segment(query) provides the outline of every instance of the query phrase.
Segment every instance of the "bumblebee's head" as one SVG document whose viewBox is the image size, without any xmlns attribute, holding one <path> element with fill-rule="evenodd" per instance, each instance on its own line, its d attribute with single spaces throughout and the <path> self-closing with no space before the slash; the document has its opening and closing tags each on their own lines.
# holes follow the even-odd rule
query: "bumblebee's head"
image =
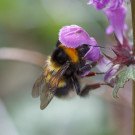
<svg viewBox="0 0 135 135">
<path fill-rule="evenodd" d="M 88 51 L 90 49 L 89 46 L 90 45 L 84 44 L 76 48 L 80 57 L 84 57 L 84 56 Z"/>
</svg>

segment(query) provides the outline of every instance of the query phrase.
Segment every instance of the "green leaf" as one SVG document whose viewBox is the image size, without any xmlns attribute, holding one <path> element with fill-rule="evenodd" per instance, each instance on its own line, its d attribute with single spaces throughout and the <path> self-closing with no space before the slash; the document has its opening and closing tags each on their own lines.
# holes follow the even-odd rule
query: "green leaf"
<svg viewBox="0 0 135 135">
<path fill-rule="evenodd" d="M 119 73 L 116 77 L 117 78 L 117 82 L 113 91 L 113 96 L 114 98 L 118 98 L 117 94 L 119 89 L 119 88 L 123 88 L 126 82 L 130 80 L 128 79 L 131 79 L 135 81 L 135 66 L 128 66 L 130 67 L 126 67 L 128 68 L 120 72 Z"/>
</svg>

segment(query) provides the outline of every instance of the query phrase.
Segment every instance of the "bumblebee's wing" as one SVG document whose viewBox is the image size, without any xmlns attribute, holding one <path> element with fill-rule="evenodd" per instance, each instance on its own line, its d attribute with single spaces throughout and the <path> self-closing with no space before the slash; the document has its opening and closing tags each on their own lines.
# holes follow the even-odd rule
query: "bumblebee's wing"
<svg viewBox="0 0 135 135">
<path fill-rule="evenodd" d="M 58 87 L 59 81 L 60 83 L 61 78 L 69 66 L 71 64 L 68 62 L 65 64 L 53 75 L 52 76 L 49 81 L 48 85 L 49 89 L 51 89 L 52 91 L 56 91 L 54 90 Z"/>
<path fill-rule="evenodd" d="M 40 99 L 41 103 L 40 108 L 43 110 L 49 103 L 52 99 L 55 94 L 57 88 L 60 80 L 63 75 L 69 66 L 69 63 L 67 63 L 61 67 L 54 75 L 52 75 L 48 83 L 45 83 L 45 79 L 48 73 L 46 72 L 45 73 L 43 72 L 40 76 L 35 83 L 33 88 L 32 91 L 32 96 L 34 97 L 38 97 L 40 94 Z M 47 70 L 43 70 L 45 71 Z"/>
<path fill-rule="evenodd" d="M 61 78 L 69 66 L 69 63 L 67 63 L 64 65 L 53 75 L 52 76 L 50 79 L 48 84 L 43 87 L 42 94 L 40 95 L 40 99 L 41 103 L 40 108 L 41 109 L 43 110 L 49 103 L 52 99 L 55 94 L 57 88 L 60 80 L 61 80 Z"/>
<path fill-rule="evenodd" d="M 47 106 L 50 102 L 51 101 L 55 94 L 55 92 L 50 91 L 50 90 L 47 85 L 44 85 L 42 92 L 40 95 L 40 109 L 42 110 L 47 107 Z"/>
<path fill-rule="evenodd" d="M 46 85 L 45 80 L 46 76 L 48 75 L 49 71 L 48 67 L 46 66 L 41 74 L 34 84 L 33 88 L 32 89 L 32 97 L 35 98 L 39 96 L 41 94 L 44 87 Z"/>
<path fill-rule="evenodd" d="M 55 93 L 50 90 L 48 86 L 49 85 L 45 83 L 45 79 L 47 75 L 47 72 L 43 72 L 45 71 L 45 69 L 36 81 L 33 87 L 32 92 L 32 97 L 36 98 L 36 97 L 40 96 L 40 109 L 42 110 L 47 106 L 54 96 Z"/>
</svg>

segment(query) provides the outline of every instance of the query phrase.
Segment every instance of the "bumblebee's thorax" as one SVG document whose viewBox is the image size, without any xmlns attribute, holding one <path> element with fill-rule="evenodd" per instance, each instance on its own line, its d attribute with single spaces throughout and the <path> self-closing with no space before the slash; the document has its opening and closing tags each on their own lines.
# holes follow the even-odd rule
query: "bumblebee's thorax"
<svg viewBox="0 0 135 135">
<path fill-rule="evenodd" d="M 77 50 L 74 48 L 69 48 L 65 46 L 64 47 L 61 43 L 59 46 L 61 48 L 62 48 L 69 58 L 72 63 L 78 63 L 79 62 L 79 58 Z"/>
<path fill-rule="evenodd" d="M 69 48 L 61 44 L 59 44 L 55 49 L 53 53 L 52 52 L 52 56 L 48 59 L 48 64 L 51 71 L 57 72 L 67 61 L 70 62 L 70 66 L 69 67 L 64 75 L 69 76 L 67 77 L 73 76 L 71 75 L 78 71 L 80 67 L 84 66 L 85 62 L 86 61 L 82 59 L 82 58 L 87 51 L 88 50 L 85 46 L 85 44 L 83 47 L 73 48 Z"/>
<path fill-rule="evenodd" d="M 77 50 L 74 48 L 68 48 L 65 46 L 61 44 L 57 47 L 56 48 L 52 54 L 52 61 L 53 61 L 59 65 L 62 65 L 67 61 L 71 62 L 73 64 L 79 63 L 79 56 Z"/>
</svg>

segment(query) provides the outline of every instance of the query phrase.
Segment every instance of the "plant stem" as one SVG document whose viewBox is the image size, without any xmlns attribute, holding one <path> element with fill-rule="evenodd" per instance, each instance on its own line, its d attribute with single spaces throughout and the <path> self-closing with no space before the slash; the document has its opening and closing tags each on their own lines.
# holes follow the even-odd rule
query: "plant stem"
<svg viewBox="0 0 135 135">
<path fill-rule="evenodd" d="M 132 0 L 131 4 L 132 14 L 132 19 L 133 33 L 133 38 L 134 48 L 134 52 L 135 50 L 135 0 Z M 133 116 L 133 135 L 135 135 L 135 81 L 133 81 L 133 87 L 132 96 L 133 94 L 132 98 L 132 102 Z M 135 52 L 134 53 L 135 55 Z"/>
<path fill-rule="evenodd" d="M 43 67 L 45 63 L 46 57 L 40 53 L 32 51 L 22 49 L 12 48 L 0 48 L 0 60 L 11 60 L 25 62 L 29 63 L 34 64 L 40 67 Z"/>
</svg>

